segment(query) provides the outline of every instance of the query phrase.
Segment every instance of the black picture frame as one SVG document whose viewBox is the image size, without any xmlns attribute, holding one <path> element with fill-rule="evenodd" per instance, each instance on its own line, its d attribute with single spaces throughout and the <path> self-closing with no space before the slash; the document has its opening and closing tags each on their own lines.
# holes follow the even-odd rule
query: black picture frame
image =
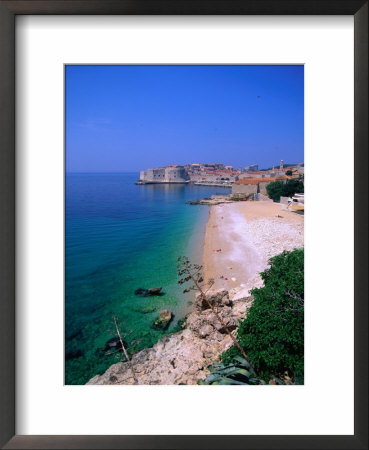
<svg viewBox="0 0 369 450">
<path fill-rule="evenodd" d="M 368 1 L 362 0 L 109 0 L 16 0 L 0 1 L 0 298 L 0 445 L 7 449 L 95 449 L 99 448 L 120 449 L 222 449 L 368 449 L 368 444 L 368 125 Z M 354 48 L 355 71 L 354 107 L 355 121 L 354 139 L 355 189 L 354 292 L 355 347 L 354 382 L 354 435 L 344 436 L 137 436 L 130 435 L 112 436 L 15 436 L 15 297 L 16 289 L 15 266 L 15 210 L 15 163 L 15 16 L 21 14 L 85 14 L 89 15 L 120 14 L 129 15 L 133 14 L 164 15 L 172 14 L 237 15 L 354 15 Z"/>
</svg>

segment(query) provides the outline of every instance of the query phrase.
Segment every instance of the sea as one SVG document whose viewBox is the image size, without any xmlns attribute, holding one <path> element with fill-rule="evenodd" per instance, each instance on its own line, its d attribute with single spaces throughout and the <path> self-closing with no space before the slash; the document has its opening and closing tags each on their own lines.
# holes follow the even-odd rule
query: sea
<svg viewBox="0 0 369 450">
<path fill-rule="evenodd" d="M 179 331 L 181 327 L 181 321 L 191 310 L 194 293 L 182 293 L 186 286 L 178 284 L 177 261 L 178 256 L 188 256 L 192 262 L 201 264 L 204 238 L 209 207 L 202 205 L 190 205 L 185 203 L 218 194 L 230 193 L 230 188 L 184 184 L 159 184 L 135 185 L 140 173 L 70 173 L 66 175 L 65 226 L 65 385 L 83 385 L 95 375 L 103 373 L 109 366 L 122 360 L 122 352 L 108 347 L 107 342 L 117 336 L 115 319 L 129 355 L 152 346 L 164 335 Z M 174 319 L 167 330 L 156 330 L 152 325 L 162 309 L 168 309 L 174 313 Z M 135 295 L 136 290 L 162 286 L 162 293 L 158 296 Z"/>
</svg>

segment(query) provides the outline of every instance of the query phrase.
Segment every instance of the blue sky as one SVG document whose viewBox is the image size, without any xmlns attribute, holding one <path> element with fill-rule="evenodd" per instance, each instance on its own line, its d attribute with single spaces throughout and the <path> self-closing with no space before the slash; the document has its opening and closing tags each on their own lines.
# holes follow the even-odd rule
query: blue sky
<svg viewBox="0 0 369 450">
<path fill-rule="evenodd" d="M 281 158 L 287 163 L 304 162 L 304 70 L 302 66 L 66 66 L 66 168 L 68 172 L 112 172 L 135 171 L 164 165 L 197 162 L 219 162 L 236 167 L 243 167 L 256 163 L 263 169 L 278 164 Z"/>
</svg>

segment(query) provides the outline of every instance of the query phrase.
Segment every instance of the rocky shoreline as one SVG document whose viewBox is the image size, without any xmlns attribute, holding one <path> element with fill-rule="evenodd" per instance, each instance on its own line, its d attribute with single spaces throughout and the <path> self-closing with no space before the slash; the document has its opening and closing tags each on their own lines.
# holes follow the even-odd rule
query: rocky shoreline
<svg viewBox="0 0 369 450">
<path fill-rule="evenodd" d="M 243 194 L 235 193 L 237 194 L 217 195 L 213 195 L 208 198 L 203 198 L 198 200 L 192 201 L 187 201 L 186 204 L 193 205 L 204 205 L 213 206 L 222 204 L 239 202 L 248 201 L 254 201 L 254 194 Z M 273 202 L 270 198 L 262 194 L 258 194 L 258 201 L 264 201 Z"/>
<path fill-rule="evenodd" d="M 179 384 L 194 385 L 200 380 L 205 379 L 209 372 L 207 368 L 213 362 L 218 360 L 220 354 L 232 345 L 232 340 L 207 304 L 202 299 L 198 294 L 195 301 L 195 310 L 187 316 L 184 330 L 162 338 L 151 348 L 145 349 L 133 355 L 131 361 L 136 375 L 137 383 L 133 379 L 131 368 L 129 362 L 120 362 L 113 365 L 103 374 L 94 376 L 87 384 L 92 385 L 118 385 L 122 384 L 165 385 Z M 253 300 L 251 296 L 234 300 L 230 296 L 228 290 L 220 290 L 207 293 L 209 300 L 230 330 L 235 330 L 240 320 L 244 319 L 245 315 Z"/>
<path fill-rule="evenodd" d="M 190 201 L 186 202 L 186 204 L 193 205 L 205 205 L 212 206 L 227 203 L 232 203 L 232 201 L 229 195 L 213 195 L 212 197 L 206 198 L 198 199 L 200 200 Z"/>
</svg>

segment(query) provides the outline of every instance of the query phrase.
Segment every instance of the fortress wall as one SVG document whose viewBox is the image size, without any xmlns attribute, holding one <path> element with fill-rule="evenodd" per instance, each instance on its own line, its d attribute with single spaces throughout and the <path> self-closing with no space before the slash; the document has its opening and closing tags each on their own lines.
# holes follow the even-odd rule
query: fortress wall
<svg viewBox="0 0 369 450">
<path fill-rule="evenodd" d="M 183 167 L 164 167 L 160 168 L 148 169 L 140 172 L 140 180 L 149 183 L 182 183 L 190 179 L 185 168 Z"/>
<path fill-rule="evenodd" d="M 182 167 L 178 168 L 165 168 L 166 174 L 165 180 L 168 182 L 184 182 L 189 179 L 189 177 L 186 170 Z"/>
</svg>

